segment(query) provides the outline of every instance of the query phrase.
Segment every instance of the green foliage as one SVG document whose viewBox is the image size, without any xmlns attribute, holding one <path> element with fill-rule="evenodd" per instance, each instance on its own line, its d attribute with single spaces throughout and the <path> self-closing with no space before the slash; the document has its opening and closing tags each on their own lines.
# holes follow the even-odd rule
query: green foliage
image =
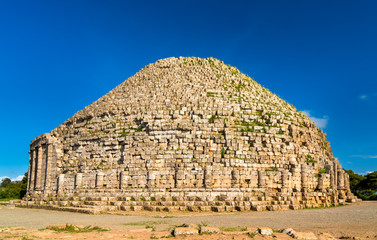
<svg viewBox="0 0 377 240">
<path fill-rule="evenodd" d="M 221 150 L 221 156 L 223 159 L 226 153 L 226 151 L 223 147 Z"/>
<path fill-rule="evenodd" d="M 327 173 L 326 169 L 320 169 L 318 173 L 321 174 L 326 174 Z"/>
<path fill-rule="evenodd" d="M 254 132 L 255 131 L 254 128 L 253 128 L 245 127 L 247 128 L 243 128 L 242 127 L 241 132 Z"/>
<path fill-rule="evenodd" d="M 247 128 L 255 126 L 265 126 L 267 125 L 263 122 L 247 122 L 243 120 L 244 121 L 238 121 L 234 123 L 237 125 L 239 125 L 247 127 Z"/>
<path fill-rule="evenodd" d="M 28 179 L 27 175 L 27 171 L 24 175 L 23 179 L 20 181 L 11 181 L 11 179 L 7 178 L 3 179 L 3 180 L 0 185 L 0 200 L 20 199 L 21 198 L 26 194 L 27 184 Z"/>
<path fill-rule="evenodd" d="M 215 115 L 213 115 L 208 119 L 209 123 L 214 123 L 214 120 L 217 119 L 221 118 Z"/>
<path fill-rule="evenodd" d="M 277 168 L 268 168 L 266 169 L 264 170 L 266 171 L 277 171 Z"/>
<path fill-rule="evenodd" d="M 217 96 L 217 93 L 213 92 L 207 92 L 207 97 L 213 97 Z"/>
<path fill-rule="evenodd" d="M 364 176 L 359 174 L 354 173 L 352 170 L 345 170 L 348 174 L 350 178 L 350 186 L 352 193 L 353 193 L 360 198 L 364 200 L 377 200 L 377 171 L 375 171 Z"/>
<path fill-rule="evenodd" d="M 124 137 L 128 136 L 130 132 L 128 130 L 127 132 L 125 128 L 123 128 L 121 133 L 120 136 L 120 137 Z"/>
<path fill-rule="evenodd" d="M 306 157 L 306 162 L 311 163 L 317 163 L 316 159 L 315 161 L 314 158 L 309 154 L 307 154 Z"/>
</svg>

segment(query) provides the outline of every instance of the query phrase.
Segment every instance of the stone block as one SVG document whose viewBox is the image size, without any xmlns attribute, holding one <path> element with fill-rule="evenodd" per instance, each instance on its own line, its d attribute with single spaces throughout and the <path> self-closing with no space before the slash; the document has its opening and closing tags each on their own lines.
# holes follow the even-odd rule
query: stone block
<svg viewBox="0 0 377 240">
<path fill-rule="evenodd" d="M 174 237 L 175 236 L 190 235 L 197 235 L 199 233 L 198 230 L 198 229 L 191 227 L 176 227 L 173 232 Z"/>
</svg>

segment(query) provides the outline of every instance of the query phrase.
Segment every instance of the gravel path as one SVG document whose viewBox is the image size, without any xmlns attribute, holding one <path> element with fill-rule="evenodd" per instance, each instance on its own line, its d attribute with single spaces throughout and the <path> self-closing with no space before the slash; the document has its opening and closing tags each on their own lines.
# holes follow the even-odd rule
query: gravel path
<svg viewBox="0 0 377 240">
<path fill-rule="evenodd" d="M 171 225 L 176 225 L 184 223 L 207 223 L 209 226 L 226 227 L 246 226 L 251 227 L 269 227 L 277 229 L 288 227 L 301 231 L 324 232 L 328 232 L 338 236 L 343 235 L 356 234 L 366 236 L 377 236 L 377 202 L 362 202 L 361 204 L 325 209 L 312 209 L 292 211 L 265 212 L 244 212 L 216 214 L 188 213 L 179 214 L 157 213 L 132 213 L 132 216 L 110 215 L 106 214 L 102 215 L 91 215 L 75 213 L 22 208 L 15 208 L 11 209 L 5 206 L 0 206 L 0 226 L 5 227 L 24 227 L 28 229 L 34 229 L 43 228 L 50 224 L 63 224 L 68 223 L 80 225 L 96 225 L 116 229 L 129 228 L 138 226 L 125 226 L 124 223 L 151 221 L 159 228 L 166 228 Z"/>
</svg>

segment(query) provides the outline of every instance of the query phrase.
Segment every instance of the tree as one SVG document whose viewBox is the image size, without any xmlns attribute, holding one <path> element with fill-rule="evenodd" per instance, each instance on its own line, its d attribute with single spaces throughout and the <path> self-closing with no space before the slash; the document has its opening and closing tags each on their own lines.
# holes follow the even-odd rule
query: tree
<svg viewBox="0 0 377 240">
<path fill-rule="evenodd" d="M 352 192 L 357 195 L 357 194 L 360 190 L 359 187 L 359 183 L 366 178 L 362 175 L 354 173 L 352 170 L 345 170 L 345 172 L 349 175 L 350 179 L 350 186 L 351 192 Z"/>
<path fill-rule="evenodd" d="M 9 186 L 11 183 L 12 182 L 10 178 L 4 178 L 2 181 L 2 183 L 0 185 L 1 188 L 5 188 Z"/>
<path fill-rule="evenodd" d="M 26 172 L 23 178 L 21 181 L 11 181 L 11 179 L 7 178 L 3 179 L 0 185 L 0 200 L 17 199 L 22 198 L 26 193 L 28 177 Z"/>
<path fill-rule="evenodd" d="M 27 171 L 24 175 L 23 179 L 21 181 L 21 185 L 20 198 L 23 198 L 25 195 L 27 191 L 28 176 L 28 172 Z"/>
<path fill-rule="evenodd" d="M 362 199 L 371 200 L 377 200 L 377 171 L 370 173 L 365 176 L 365 179 L 361 180 L 359 184 L 360 191 L 360 195 L 362 195 L 365 197 Z"/>
<path fill-rule="evenodd" d="M 377 171 L 375 171 L 364 176 L 362 175 L 356 174 L 351 170 L 344 170 L 349 174 L 350 180 L 350 184 L 351 192 L 353 193 L 360 198 L 364 200 L 377 200 Z"/>
</svg>

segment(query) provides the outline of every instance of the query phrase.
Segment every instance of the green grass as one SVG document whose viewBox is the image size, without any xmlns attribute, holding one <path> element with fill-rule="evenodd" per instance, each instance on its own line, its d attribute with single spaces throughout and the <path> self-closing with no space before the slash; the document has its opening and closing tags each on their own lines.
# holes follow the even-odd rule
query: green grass
<svg viewBox="0 0 377 240">
<path fill-rule="evenodd" d="M 71 224 L 66 224 L 65 228 L 63 229 L 62 229 L 58 227 L 51 228 L 51 230 L 58 232 L 62 232 L 77 233 L 87 232 L 98 231 L 102 232 L 103 231 L 110 231 L 107 229 L 105 229 L 97 226 L 93 227 L 90 226 L 92 225 L 87 226 L 83 228 L 79 228 L 78 230 L 75 230 L 75 226 Z M 43 231 L 43 229 L 40 229 L 40 231 Z"/>
<path fill-rule="evenodd" d="M 208 227 L 206 226 L 208 226 L 208 222 L 204 221 L 201 221 L 200 226 Z"/>
<path fill-rule="evenodd" d="M 246 231 L 247 231 L 247 227 L 242 227 L 238 226 L 236 227 L 222 227 L 218 228 L 222 231 L 227 232 Z"/>
<path fill-rule="evenodd" d="M 145 228 L 147 229 L 151 228 L 153 230 L 151 231 L 156 231 L 156 230 L 155 226 L 151 225 L 146 225 Z"/>
<path fill-rule="evenodd" d="M 2 201 L 6 202 L 12 200 L 18 200 L 21 198 L 17 198 L 16 197 L 12 198 L 4 198 L 0 199 L 0 205 L 5 205 L 8 203 L 1 203 L 1 201 Z"/>
<path fill-rule="evenodd" d="M 129 226 L 148 226 L 153 225 L 166 224 L 166 222 L 164 221 L 143 221 L 139 222 L 135 222 L 125 223 L 122 225 Z"/>
<path fill-rule="evenodd" d="M 258 234 L 254 233 L 250 233 L 247 235 L 251 238 L 253 238 Z"/>
<path fill-rule="evenodd" d="M 25 240 L 33 240 L 33 238 L 29 238 L 28 236 L 24 236 L 20 239 Z"/>
<path fill-rule="evenodd" d="M 174 236 L 172 235 L 168 235 L 164 236 L 159 237 L 161 238 L 174 238 Z"/>
</svg>

